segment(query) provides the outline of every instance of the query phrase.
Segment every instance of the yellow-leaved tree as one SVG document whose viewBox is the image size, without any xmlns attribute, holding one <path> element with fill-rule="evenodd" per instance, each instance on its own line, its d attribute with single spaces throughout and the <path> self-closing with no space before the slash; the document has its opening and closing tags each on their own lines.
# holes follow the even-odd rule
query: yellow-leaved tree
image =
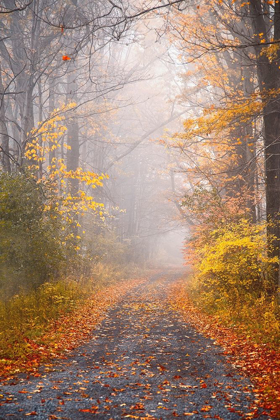
<svg viewBox="0 0 280 420">
<path fill-rule="evenodd" d="M 55 218 L 59 214 L 64 225 L 62 229 L 67 229 L 68 233 L 64 238 L 63 244 L 70 240 L 75 244 L 75 249 L 80 250 L 79 241 L 83 232 L 79 232 L 77 228 L 81 227 L 81 218 L 86 214 L 90 213 L 102 219 L 104 215 L 104 204 L 95 201 L 93 191 L 98 187 L 102 187 L 104 179 L 109 177 L 105 174 L 97 174 L 92 171 L 83 169 L 79 167 L 74 170 L 68 170 L 67 168 L 65 152 L 71 147 L 65 143 L 64 139 L 67 129 L 64 123 L 66 113 L 76 108 L 76 103 L 71 103 L 54 110 L 47 121 L 41 122 L 29 133 L 24 156 L 28 171 L 32 172 L 36 178 L 38 184 L 44 184 L 49 194 L 46 200 L 45 206 L 45 210 L 50 212 L 51 208 L 55 213 Z M 73 179 L 78 181 L 79 189 L 73 194 L 69 184 Z M 55 150 L 55 156 L 50 158 L 51 154 Z"/>
</svg>

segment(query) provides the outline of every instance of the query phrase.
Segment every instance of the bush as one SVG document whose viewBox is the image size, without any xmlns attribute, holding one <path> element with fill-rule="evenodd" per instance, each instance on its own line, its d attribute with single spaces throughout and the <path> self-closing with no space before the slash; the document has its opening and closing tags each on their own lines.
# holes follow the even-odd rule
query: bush
<svg viewBox="0 0 280 420">
<path fill-rule="evenodd" d="M 104 229 L 99 233 L 92 232 L 92 239 L 87 241 L 87 253 L 88 257 L 92 259 L 94 263 L 102 262 L 111 265 L 118 265 L 124 263 L 128 252 L 128 247 L 124 244 L 119 241 L 116 234 L 111 231 Z"/>
<path fill-rule="evenodd" d="M 211 306 L 218 301 L 224 301 L 231 305 L 235 305 L 239 302 L 245 300 L 258 298 L 262 295 L 271 295 L 274 291 L 274 272 L 277 259 L 269 256 L 267 244 L 266 226 L 263 224 L 254 225 L 245 219 L 241 219 L 240 221 L 223 226 L 211 232 L 205 242 L 198 240 L 195 245 L 195 249 L 197 276 L 197 286 L 205 303 Z"/>
<path fill-rule="evenodd" d="M 0 289 L 2 296 L 8 297 L 22 289 L 36 288 L 41 284 L 56 276 L 65 257 L 65 253 L 61 241 L 61 224 L 59 214 L 49 206 L 45 209 L 47 191 L 43 189 L 45 185 L 36 183 L 33 177 L 25 174 L 18 174 L 10 175 L 3 173 L 0 176 Z"/>
</svg>

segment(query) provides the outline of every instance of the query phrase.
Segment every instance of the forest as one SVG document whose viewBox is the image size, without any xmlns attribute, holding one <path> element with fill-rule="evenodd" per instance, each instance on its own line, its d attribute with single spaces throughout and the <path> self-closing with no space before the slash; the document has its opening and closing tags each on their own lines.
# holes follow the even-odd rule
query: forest
<svg viewBox="0 0 280 420">
<path fill-rule="evenodd" d="M 63 0 L 0 0 L 0 374 L 5 382 L 21 372 L 37 375 L 42 364 L 58 359 L 89 340 L 92 333 L 116 305 L 131 299 L 130 312 L 138 310 L 141 319 L 165 305 L 203 335 L 214 340 L 236 359 L 236 364 L 252 381 L 256 397 L 248 413 L 229 406 L 230 418 L 220 409 L 211 416 L 208 400 L 198 411 L 184 411 L 172 416 L 222 419 L 279 418 L 280 414 L 280 103 L 280 2 L 276 0 Z M 144 410 L 142 400 L 120 414 L 107 409 L 109 418 L 173 418 Z M 100 413 L 98 399 L 91 408 L 82 406 L 72 419 Z M 165 375 L 164 362 L 159 361 L 158 372 Z M 69 418 L 46 412 L 46 418 Z M 32 407 L 25 415 L 40 415 Z M 201 378 L 199 389 L 209 387 Z"/>
</svg>

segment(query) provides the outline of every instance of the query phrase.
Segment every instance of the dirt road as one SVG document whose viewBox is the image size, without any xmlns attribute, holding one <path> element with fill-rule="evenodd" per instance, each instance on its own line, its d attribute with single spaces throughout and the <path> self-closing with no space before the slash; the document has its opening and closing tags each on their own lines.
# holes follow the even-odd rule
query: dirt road
<svg viewBox="0 0 280 420">
<path fill-rule="evenodd" d="M 230 360 L 223 355 L 222 349 L 187 325 L 180 316 L 169 308 L 166 293 L 169 284 L 175 281 L 180 274 L 171 271 L 151 277 L 143 286 L 127 294 L 120 304 L 109 311 L 105 319 L 93 333 L 92 341 L 74 352 L 67 359 L 58 361 L 55 365 L 42 367 L 40 377 L 21 378 L 0 387 L 1 400 L 0 419 L 22 419 L 28 417 L 39 419 L 120 419 L 124 418 L 143 419 L 172 419 L 176 418 L 240 420 L 250 418 L 251 408 L 254 398 L 250 382 L 238 374 L 230 364 Z M 260 419 L 269 419 L 270 417 L 260 414 Z"/>
</svg>

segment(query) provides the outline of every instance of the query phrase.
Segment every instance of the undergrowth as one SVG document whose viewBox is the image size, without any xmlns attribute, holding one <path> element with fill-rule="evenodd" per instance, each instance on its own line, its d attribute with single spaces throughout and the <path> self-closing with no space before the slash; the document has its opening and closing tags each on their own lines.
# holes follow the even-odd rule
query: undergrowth
<svg viewBox="0 0 280 420">
<path fill-rule="evenodd" d="M 277 298 L 277 283 L 275 279 L 275 268 L 279 260 L 272 254 L 272 240 L 267 233 L 267 223 L 254 224 L 242 217 L 240 220 L 229 222 L 212 230 L 208 227 L 198 230 L 195 238 L 192 242 L 194 267 L 194 275 L 188 287 L 189 296 L 198 307 L 206 313 L 213 315 L 227 325 L 233 326 L 239 329 L 244 333 L 251 336 L 256 342 L 268 343 L 274 346 L 280 346 L 280 310 Z"/>
<path fill-rule="evenodd" d="M 54 324 L 58 325 L 65 321 L 65 317 L 70 317 L 84 306 L 89 304 L 89 300 L 92 300 L 102 290 L 115 285 L 118 287 L 118 282 L 129 274 L 115 267 L 98 263 L 93 269 L 90 277 L 80 277 L 78 282 L 74 278 L 52 282 L 45 283 L 35 290 L 17 294 L 7 301 L 0 301 L 0 364 L 20 359 L 25 360 L 34 355 L 34 349 L 40 352 L 40 346 L 46 345 L 46 336 Z M 42 346 L 41 353 L 45 352 Z"/>
<path fill-rule="evenodd" d="M 36 339 L 40 345 L 40 338 L 47 329 L 50 321 L 58 319 L 62 315 L 73 311 L 82 300 L 84 293 L 80 285 L 74 281 L 59 281 L 55 283 L 46 283 L 40 286 L 38 289 L 28 293 L 23 293 L 16 295 L 7 302 L 0 302 L 0 327 L 1 331 L 0 340 L 0 358 L 10 358 L 12 359 L 26 356 L 31 349 L 29 341 Z"/>
<path fill-rule="evenodd" d="M 186 286 L 187 293 L 191 300 L 197 308 L 205 313 L 214 317 L 225 325 L 234 328 L 249 337 L 257 343 L 269 344 L 269 347 L 280 348 L 280 308 L 275 295 L 271 296 L 263 295 L 259 296 L 255 296 L 249 293 L 235 300 L 233 304 L 225 295 L 219 299 L 214 299 L 210 292 L 206 293 L 201 291 L 199 283 L 195 277 L 189 280 Z"/>
</svg>

